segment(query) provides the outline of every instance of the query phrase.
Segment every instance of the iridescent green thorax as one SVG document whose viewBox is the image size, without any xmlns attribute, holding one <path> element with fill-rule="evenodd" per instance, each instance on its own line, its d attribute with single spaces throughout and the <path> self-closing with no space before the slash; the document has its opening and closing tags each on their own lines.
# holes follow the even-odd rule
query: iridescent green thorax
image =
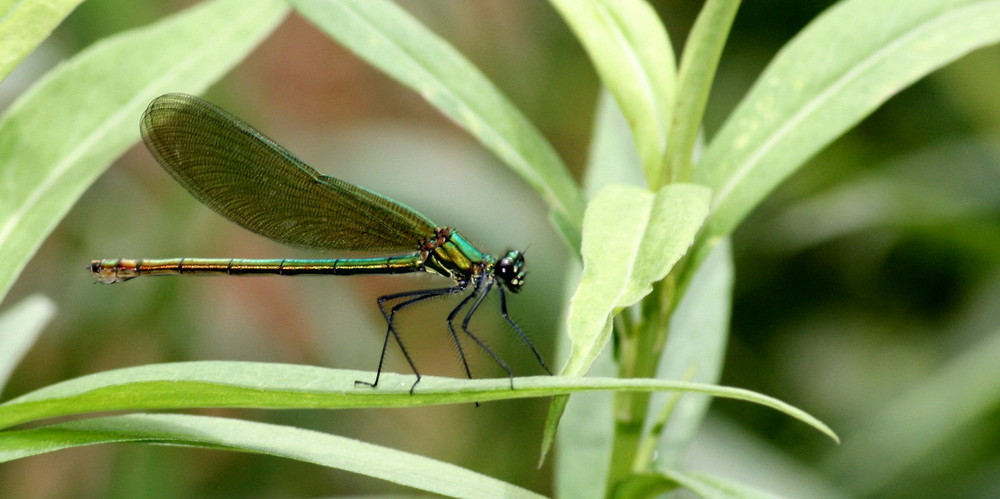
<svg viewBox="0 0 1000 499">
<path fill-rule="evenodd" d="M 482 253 L 474 245 L 458 232 L 452 229 L 445 227 L 435 229 L 435 236 L 422 244 L 420 251 L 425 259 L 424 264 L 427 271 L 436 273 L 459 282 L 469 282 L 475 275 L 492 270 L 495 260 L 492 256 Z"/>
<path fill-rule="evenodd" d="M 501 284 L 512 292 L 518 292 L 524 281 L 526 274 L 523 254 L 516 250 L 509 250 L 499 261 L 496 257 L 481 252 L 468 240 L 452 228 L 435 228 L 435 236 L 421 244 L 420 254 L 424 257 L 424 270 L 447 277 L 464 284 L 480 278 L 497 279 Z"/>
</svg>

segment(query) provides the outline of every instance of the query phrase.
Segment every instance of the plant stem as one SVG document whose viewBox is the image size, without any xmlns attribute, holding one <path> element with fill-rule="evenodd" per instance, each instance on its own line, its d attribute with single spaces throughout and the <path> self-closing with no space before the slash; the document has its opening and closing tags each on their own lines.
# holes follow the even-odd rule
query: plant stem
<svg viewBox="0 0 1000 499">
<path fill-rule="evenodd" d="M 619 332 L 621 340 L 619 376 L 630 378 L 655 376 L 660 355 L 665 345 L 675 291 L 674 286 L 675 280 L 671 275 L 654 285 L 654 290 L 642 302 L 642 320 L 631 330 Z M 650 462 L 644 457 L 637 462 L 644 427 L 649 409 L 650 393 L 636 392 L 618 392 L 614 399 L 614 433 L 608 481 L 607 495 L 611 495 L 616 484 L 633 472 L 644 470 Z"/>
</svg>

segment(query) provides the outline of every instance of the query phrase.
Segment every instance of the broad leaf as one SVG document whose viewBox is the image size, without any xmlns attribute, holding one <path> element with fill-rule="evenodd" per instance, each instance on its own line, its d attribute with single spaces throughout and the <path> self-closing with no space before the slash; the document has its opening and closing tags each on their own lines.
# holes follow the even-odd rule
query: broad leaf
<svg viewBox="0 0 1000 499">
<path fill-rule="evenodd" d="M 569 360 L 563 370 L 563 374 L 578 376 L 585 374 L 593 360 L 609 341 L 612 317 L 623 308 L 635 304 L 651 291 L 653 283 L 663 278 L 688 250 L 707 213 L 710 193 L 703 187 L 685 184 L 672 184 L 664 187 L 656 194 L 639 187 L 612 185 L 602 190 L 589 204 L 585 218 L 582 250 L 584 265 L 580 283 L 570 303 L 568 318 L 569 334 L 573 344 Z"/>
</svg>

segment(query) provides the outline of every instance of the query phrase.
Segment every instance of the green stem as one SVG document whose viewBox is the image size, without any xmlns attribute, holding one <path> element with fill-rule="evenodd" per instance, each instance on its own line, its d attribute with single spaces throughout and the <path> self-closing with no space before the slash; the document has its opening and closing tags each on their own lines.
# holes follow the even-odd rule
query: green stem
<svg viewBox="0 0 1000 499">
<path fill-rule="evenodd" d="M 668 325 L 675 293 L 673 276 L 669 276 L 654 286 L 654 290 L 642 301 L 643 313 L 642 320 L 634 329 L 620 332 L 621 343 L 619 376 L 625 378 L 654 377 L 658 367 L 658 363 L 668 335 Z M 618 392 L 614 399 L 614 433 L 607 493 L 610 497 L 616 485 L 634 471 L 642 471 L 649 465 L 648 458 L 637 459 L 643 439 L 643 430 L 648 414 L 651 394 L 642 392 Z"/>
</svg>

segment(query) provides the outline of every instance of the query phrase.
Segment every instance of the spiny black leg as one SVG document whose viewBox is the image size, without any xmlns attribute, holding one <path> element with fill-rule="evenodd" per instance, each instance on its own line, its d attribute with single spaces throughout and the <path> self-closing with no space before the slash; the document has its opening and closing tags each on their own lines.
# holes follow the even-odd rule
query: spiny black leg
<svg viewBox="0 0 1000 499">
<path fill-rule="evenodd" d="M 462 300 L 448 315 L 446 320 L 449 332 L 454 342 L 458 348 L 462 363 L 468 379 L 472 379 L 471 372 L 463 348 L 456 332 L 453 326 L 453 322 L 458 313 L 475 295 L 474 292 L 462 299 Z"/>
<path fill-rule="evenodd" d="M 355 385 L 361 384 L 373 387 L 377 386 L 379 381 L 387 351 L 388 341 L 390 335 L 395 339 L 408 363 L 415 374 L 416 379 L 409 391 L 413 393 L 415 386 L 419 383 L 421 376 L 412 359 L 406 350 L 398 333 L 395 329 L 393 323 L 395 313 L 400 310 L 418 302 L 437 296 L 459 292 L 465 287 L 462 286 L 451 287 L 431 290 L 422 290 L 405 292 L 387 295 L 378 298 L 377 303 L 387 323 L 387 328 L 375 381 L 371 383 L 356 379 Z M 408 297 L 414 297 L 395 305 L 387 312 L 385 308 L 385 302 Z"/>
<path fill-rule="evenodd" d="M 388 313 L 384 308 L 384 302 L 390 300 L 411 296 L 415 293 L 409 292 L 392 295 L 386 295 L 378 298 L 377 303 L 387 323 L 387 331 L 385 335 L 375 380 L 371 383 L 360 380 L 355 381 L 356 386 L 361 384 L 375 388 L 378 384 L 386 356 L 389 339 L 390 335 L 395 338 L 408 362 L 416 375 L 416 380 L 410 389 L 411 393 L 416 384 L 418 383 L 421 377 L 408 354 L 392 324 L 392 314 Z M 410 302 L 406 301 L 403 305 Z"/>
<path fill-rule="evenodd" d="M 377 386 L 380 378 L 387 350 L 388 342 L 392 329 L 390 325 L 385 335 L 375 380 L 371 383 L 360 380 L 355 380 L 355 386 L 362 385 L 369 386 L 373 388 Z"/>
<path fill-rule="evenodd" d="M 476 299 L 464 317 L 462 323 L 462 330 L 471 338 L 497 362 L 507 373 L 509 377 L 511 389 L 514 389 L 513 384 L 513 372 L 505 362 L 497 355 L 479 338 L 470 331 L 468 327 L 472 317 L 491 289 L 493 284 L 493 280 L 486 280 L 484 285 L 482 280 L 476 282 L 476 286 L 473 292 L 470 296 L 476 296 Z M 458 313 L 456 309 L 452 314 Z"/>
<path fill-rule="evenodd" d="M 552 373 L 543 360 L 540 354 L 527 336 L 523 331 L 508 315 L 504 290 L 502 286 L 498 286 L 497 289 L 499 293 L 500 311 L 501 315 L 509 324 L 523 343 L 529 348 L 542 368 L 544 369 L 547 374 L 552 375 Z"/>
</svg>

